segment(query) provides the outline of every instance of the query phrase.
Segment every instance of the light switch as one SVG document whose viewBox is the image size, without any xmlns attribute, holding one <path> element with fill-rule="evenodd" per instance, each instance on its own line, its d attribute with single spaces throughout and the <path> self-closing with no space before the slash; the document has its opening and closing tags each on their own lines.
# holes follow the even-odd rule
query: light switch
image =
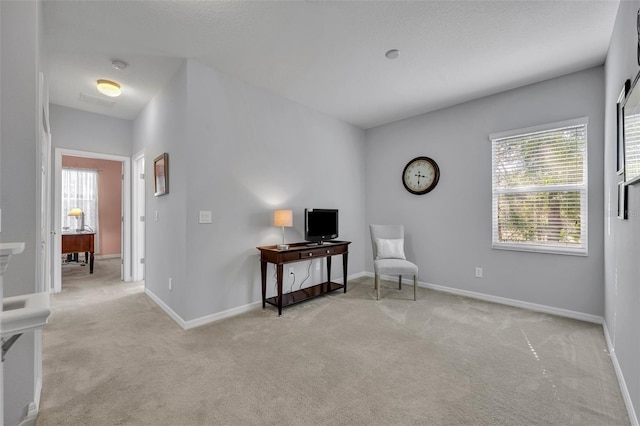
<svg viewBox="0 0 640 426">
<path fill-rule="evenodd" d="M 212 223 L 212 212 L 210 211 L 200 211 L 199 214 L 199 223 L 203 224 L 207 224 Z"/>
</svg>

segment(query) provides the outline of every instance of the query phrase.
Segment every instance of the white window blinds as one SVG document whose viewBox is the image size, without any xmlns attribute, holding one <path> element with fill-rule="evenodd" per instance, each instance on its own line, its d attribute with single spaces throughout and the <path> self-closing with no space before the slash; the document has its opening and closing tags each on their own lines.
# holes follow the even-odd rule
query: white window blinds
<svg viewBox="0 0 640 426">
<path fill-rule="evenodd" d="M 493 200 L 492 229 L 494 248 L 582 255 L 587 255 L 587 118 L 491 135 L 493 180 L 492 188 Z"/>
<path fill-rule="evenodd" d="M 63 168 L 61 177 L 62 199 L 62 225 L 63 231 L 73 231 L 79 228 L 81 221 L 79 217 L 68 216 L 68 213 L 75 208 L 80 208 L 84 214 L 84 218 L 85 230 L 98 231 L 98 179 L 96 170 Z"/>
<path fill-rule="evenodd" d="M 625 174 L 627 179 L 640 176 L 640 113 L 635 114 L 625 114 L 624 121 L 624 133 L 625 137 L 624 141 L 625 147 Z"/>
</svg>

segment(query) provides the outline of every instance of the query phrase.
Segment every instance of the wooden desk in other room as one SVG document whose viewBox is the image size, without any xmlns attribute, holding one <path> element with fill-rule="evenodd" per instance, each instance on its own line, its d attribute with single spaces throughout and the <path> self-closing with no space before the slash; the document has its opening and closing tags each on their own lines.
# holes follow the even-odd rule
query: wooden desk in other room
<svg viewBox="0 0 640 426">
<path fill-rule="evenodd" d="M 94 241 L 95 233 L 89 232 L 83 232 L 79 233 L 62 233 L 62 254 L 85 252 L 85 262 L 88 262 L 90 267 L 90 274 L 92 274 L 94 266 Z"/>
<path fill-rule="evenodd" d="M 347 277 L 348 245 L 352 242 L 346 241 L 330 241 L 320 245 L 308 245 L 308 243 L 298 243 L 290 244 L 288 249 L 278 250 L 276 245 L 257 247 L 260 252 L 262 295 L 263 310 L 268 303 L 278 308 L 278 315 L 282 314 L 282 308 L 287 306 L 317 297 L 342 288 L 346 294 L 347 288 Z M 311 260 L 316 258 L 326 258 L 327 272 L 327 281 L 316 285 L 288 293 L 283 294 L 283 264 Z M 266 299 L 267 263 L 272 263 L 276 265 L 277 273 L 277 296 Z M 332 256 L 341 254 L 343 259 L 343 284 L 331 282 L 331 260 Z"/>
</svg>

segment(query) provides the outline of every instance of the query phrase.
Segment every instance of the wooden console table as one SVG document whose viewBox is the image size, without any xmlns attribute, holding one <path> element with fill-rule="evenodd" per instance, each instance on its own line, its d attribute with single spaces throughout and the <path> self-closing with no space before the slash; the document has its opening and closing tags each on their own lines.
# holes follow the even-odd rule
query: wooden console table
<svg viewBox="0 0 640 426">
<path fill-rule="evenodd" d="M 333 241 L 318 245 L 308 245 L 308 243 L 298 243 L 290 244 L 288 249 L 278 250 L 276 245 L 257 247 L 260 252 L 262 295 L 263 310 L 268 303 L 278 308 L 278 315 L 282 314 L 282 308 L 297 303 L 317 297 L 342 288 L 346 294 L 347 288 L 347 277 L 348 245 L 352 242 L 346 241 Z M 326 258 L 327 272 L 327 281 L 316 285 L 288 293 L 283 294 L 283 265 L 285 264 L 310 260 L 316 258 Z M 277 273 L 277 296 L 266 299 L 267 263 L 272 263 L 276 265 Z M 333 255 L 342 255 L 343 261 L 343 268 L 344 284 L 335 283 L 331 281 L 331 260 Z"/>
<path fill-rule="evenodd" d="M 94 239 L 95 233 L 83 232 L 78 233 L 62 233 L 62 254 L 85 252 L 85 262 L 88 262 L 90 266 L 90 274 L 93 274 L 94 264 Z"/>
</svg>

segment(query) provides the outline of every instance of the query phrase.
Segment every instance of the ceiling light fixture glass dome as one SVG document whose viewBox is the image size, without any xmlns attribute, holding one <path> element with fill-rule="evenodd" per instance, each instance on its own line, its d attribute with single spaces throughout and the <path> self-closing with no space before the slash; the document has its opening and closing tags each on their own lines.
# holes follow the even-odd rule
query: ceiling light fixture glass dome
<svg viewBox="0 0 640 426">
<path fill-rule="evenodd" d="M 116 97 L 121 95 L 121 88 L 120 84 L 110 80 L 103 79 L 99 79 L 97 82 L 97 89 L 103 94 L 110 97 Z"/>
</svg>

